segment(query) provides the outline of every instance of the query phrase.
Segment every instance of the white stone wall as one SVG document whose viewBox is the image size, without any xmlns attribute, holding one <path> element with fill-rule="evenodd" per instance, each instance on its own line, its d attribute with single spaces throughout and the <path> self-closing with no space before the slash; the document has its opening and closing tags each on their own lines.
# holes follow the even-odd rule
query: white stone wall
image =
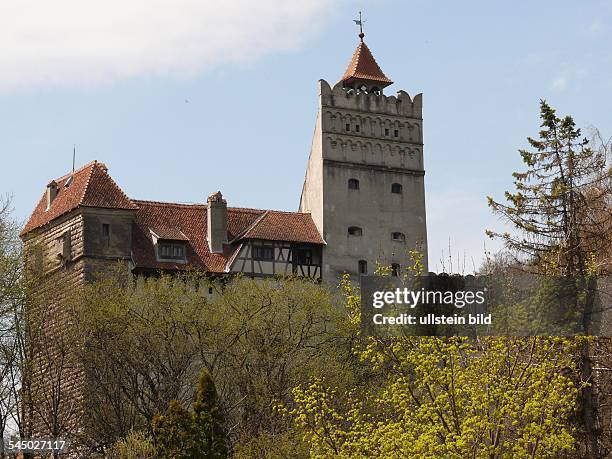
<svg viewBox="0 0 612 459">
<path fill-rule="evenodd" d="M 311 212 L 327 244 L 323 253 L 323 278 L 332 282 L 344 272 L 357 274 L 359 260 L 367 261 L 369 274 L 373 272 L 377 261 L 387 266 L 393 263 L 406 264 L 408 250 L 418 248 L 423 252 L 427 261 L 427 242 L 425 212 L 422 114 L 422 98 L 420 94 L 411 99 L 405 91 L 399 91 L 397 96 L 349 93 L 338 83 L 332 89 L 326 81 L 320 79 L 320 107 L 299 210 Z M 352 226 L 360 227 L 363 232 L 361 236 L 348 235 L 348 228 Z M 405 243 L 392 240 L 393 232 L 403 233 L 406 238 Z M 359 180 L 359 190 L 348 189 L 349 178 Z M 391 193 L 391 187 L 394 182 L 402 186 L 402 194 Z"/>
</svg>

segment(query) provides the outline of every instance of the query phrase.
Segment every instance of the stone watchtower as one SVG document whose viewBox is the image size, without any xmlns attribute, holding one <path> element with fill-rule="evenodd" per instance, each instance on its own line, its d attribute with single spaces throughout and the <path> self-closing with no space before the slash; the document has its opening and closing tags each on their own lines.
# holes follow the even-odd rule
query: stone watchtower
<svg viewBox="0 0 612 459">
<path fill-rule="evenodd" d="M 313 219 L 326 243 L 323 254 L 323 280 L 333 280 L 344 272 L 355 274 L 373 273 L 377 262 L 393 267 L 396 274 L 407 261 L 407 250 L 418 248 L 424 255 L 425 265 L 427 261 L 427 241 L 424 184 L 422 111 L 422 94 L 412 97 L 400 89 L 395 97 L 383 95 L 383 89 L 393 83 L 381 70 L 360 33 L 360 41 L 342 79 L 332 87 L 324 80 L 319 80 L 319 109 L 300 204 L 300 211 L 311 212 Z"/>
</svg>

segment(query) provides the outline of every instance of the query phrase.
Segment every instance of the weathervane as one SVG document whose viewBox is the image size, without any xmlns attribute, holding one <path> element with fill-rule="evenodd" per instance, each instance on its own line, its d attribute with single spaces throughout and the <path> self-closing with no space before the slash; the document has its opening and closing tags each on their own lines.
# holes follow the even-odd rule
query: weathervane
<svg viewBox="0 0 612 459">
<path fill-rule="evenodd" d="M 367 21 L 363 20 L 362 19 L 362 14 L 360 10 L 359 13 L 359 19 L 355 19 L 353 20 L 357 26 L 358 24 L 360 28 L 359 38 L 360 38 L 362 42 L 365 35 L 363 32 L 363 23 Z"/>
</svg>

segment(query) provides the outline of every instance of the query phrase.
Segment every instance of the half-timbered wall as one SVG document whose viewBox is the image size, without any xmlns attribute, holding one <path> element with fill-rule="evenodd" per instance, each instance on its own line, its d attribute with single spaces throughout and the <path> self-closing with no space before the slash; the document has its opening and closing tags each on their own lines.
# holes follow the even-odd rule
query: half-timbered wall
<svg viewBox="0 0 612 459">
<path fill-rule="evenodd" d="M 321 249 L 318 245 L 300 244 L 280 241 L 250 240 L 243 243 L 230 268 L 230 272 L 241 272 L 254 277 L 281 275 L 295 275 L 320 278 L 321 274 Z"/>
</svg>

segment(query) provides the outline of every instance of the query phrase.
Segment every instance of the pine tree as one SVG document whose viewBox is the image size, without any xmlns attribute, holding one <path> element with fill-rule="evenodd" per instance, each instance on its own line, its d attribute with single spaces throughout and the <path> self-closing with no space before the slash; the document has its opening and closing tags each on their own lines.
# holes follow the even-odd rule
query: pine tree
<svg viewBox="0 0 612 459">
<path fill-rule="evenodd" d="M 510 250 L 527 256 L 527 262 L 550 274 L 546 267 L 553 265 L 558 275 L 586 275 L 589 260 L 595 252 L 609 243 L 609 235 L 600 233 L 600 226 L 591 220 L 587 212 L 589 199 L 600 184 L 608 181 L 612 171 L 606 164 L 606 155 L 590 148 L 588 139 L 582 138 L 581 131 L 570 116 L 559 118 L 554 110 L 543 99 L 540 104 L 541 128 L 538 139 L 527 137 L 533 151 L 519 150 L 526 167 L 525 172 L 513 172 L 515 191 L 505 193 L 507 204 L 498 203 L 488 196 L 488 205 L 517 229 L 517 234 L 488 232 L 489 237 L 500 237 Z"/>
<path fill-rule="evenodd" d="M 516 228 L 518 234 L 487 232 L 490 237 L 500 237 L 510 250 L 527 256 L 526 264 L 540 274 L 584 278 L 593 273 L 593 261 L 609 253 L 611 236 L 609 214 L 611 168 L 604 148 L 592 149 L 570 116 L 559 118 L 554 110 L 542 99 L 540 107 L 541 128 L 538 139 L 527 138 L 534 151 L 519 150 L 526 167 L 526 171 L 513 173 L 515 192 L 505 192 L 508 204 L 501 204 L 488 197 L 489 206 Z M 578 360 L 582 381 L 589 381 L 580 392 L 580 421 L 584 437 L 583 442 L 585 457 L 600 457 L 601 448 L 598 440 L 596 396 L 593 385 L 592 354 L 588 340 L 580 348 Z M 588 333 L 591 329 L 591 302 L 586 300 L 582 309 L 584 330 Z M 580 290 L 573 291 L 577 306 Z"/>
<path fill-rule="evenodd" d="M 153 430 L 157 453 L 160 458 L 211 459 L 226 458 L 228 454 L 227 444 L 215 386 L 211 377 L 207 371 L 203 370 L 199 380 L 192 411 L 187 410 L 180 402 L 174 400 L 169 403 L 167 414 L 156 416 L 153 420 Z"/>
</svg>

